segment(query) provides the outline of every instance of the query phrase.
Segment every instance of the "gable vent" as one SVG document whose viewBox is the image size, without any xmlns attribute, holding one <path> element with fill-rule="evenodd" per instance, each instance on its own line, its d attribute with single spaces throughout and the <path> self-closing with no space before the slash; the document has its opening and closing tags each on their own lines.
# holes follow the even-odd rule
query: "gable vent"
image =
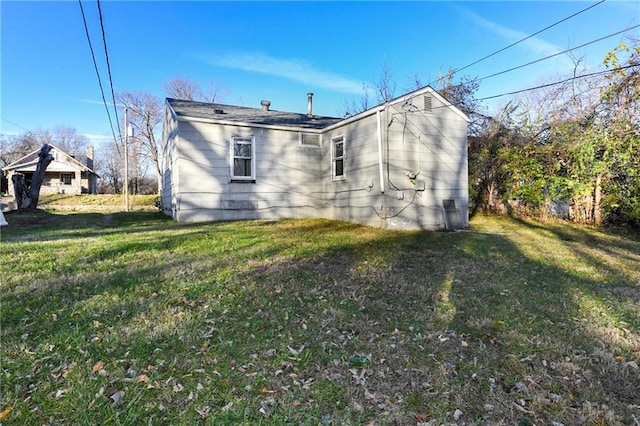
<svg viewBox="0 0 640 426">
<path fill-rule="evenodd" d="M 429 95 L 425 95 L 424 98 L 424 111 L 429 112 L 433 111 L 432 110 L 432 97 Z"/>
</svg>

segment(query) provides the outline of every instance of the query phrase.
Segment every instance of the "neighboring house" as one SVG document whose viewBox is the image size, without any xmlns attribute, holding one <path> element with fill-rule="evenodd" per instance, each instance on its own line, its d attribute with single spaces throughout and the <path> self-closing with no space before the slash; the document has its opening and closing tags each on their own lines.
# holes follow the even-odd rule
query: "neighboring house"
<svg viewBox="0 0 640 426">
<path fill-rule="evenodd" d="M 40 190 L 40 194 L 77 194 L 86 193 L 95 194 L 97 190 L 97 180 L 98 176 L 93 169 L 93 147 L 87 147 L 86 157 L 84 163 L 53 145 L 49 144 L 52 148 L 50 153 L 55 158 L 46 169 L 45 178 Z M 24 175 L 26 183 L 30 185 L 39 160 L 40 148 L 1 169 L 8 179 L 8 191 L 10 196 L 15 196 L 13 187 L 12 176 L 18 174 Z"/>
<path fill-rule="evenodd" d="M 170 99 L 166 99 L 163 136 L 163 175 L 162 210 L 179 222 L 219 220 L 300 218 L 327 218 L 392 229 L 454 229 L 468 227 L 467 117 L 430 87 L 425 87 L 348 118 L 319 117 L 312 114 L 312 93 L 308 94 L 308 114 L 270 110 L 270 101 L 262 101 L 262 109 Z"/>
</svg>

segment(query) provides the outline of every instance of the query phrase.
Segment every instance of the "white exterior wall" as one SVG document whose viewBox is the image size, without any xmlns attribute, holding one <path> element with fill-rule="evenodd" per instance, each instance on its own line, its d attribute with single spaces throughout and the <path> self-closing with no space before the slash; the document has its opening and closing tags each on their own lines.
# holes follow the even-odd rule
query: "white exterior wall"
<svg viewBox="0 0 640 426">
<path fill-rule="evenodd" d="M 454 200 L 460 225 L 468 227 L 467 119 L 436 94 L 426 91 L 403 98 L 384 108 L 368 112 L 330 127 L 322 133 L 321 148 L 299 146 L 299 131 L 175 119 L 166 107 L 164 143 L 163 210 L 177 220 L 188 222 L 195 221 L 323 217 L 392 229 L 445 229 L 447 222 L 442 200 Z M 231 182 L 231 164 L 230 141 L 234 137 L 255 137 L 256 182 Z M 332 179 L 332 138 L 344 137 L 345 151 L 344 180 Z M 431 110 L 424 110 L 424 95 L 431 96 Z"/>
<path fill-rule="evenodd" d="M 297 131 L 276 130 L 195 122 L 178 121 L 179 136 L 173 138 L 172 168 L 179 171 L 179 180 L 173 179 L 174 218 L 181 221 L 299 218 L 304 217 L 322 217 L 321 170 L 320 166 L 321 148 L 303 147 L 299 145 L 299 135 Z M 231 141 L 233 137 L 255 138 L 254 158 L 256 169 L 255 182 L 240 182 L 231 180 Z"/>
<path fill-rule="evenodd" d="M 468 227 L 468 185 L 466 133 L 468 121 L 443 104 L 437 97 L 432 97 L 432 110 L 428 112 L 420 109 L 423 105 L 423 94 L 413 101 L 417 106 L 406 105 L 404 101 L 391 105 L 380 113 L 382 153 L 378 152 L 378 127 L 375 113 L 326 133 L 324 139 L 329 146 L 332 138 L 343 135 L 345 139 L 345 180 L 332 180 L 332 158 L 331 145 L 324 150 L 324 184 L 326 216 L 334 219 L 393 229 L 445 229 L 447 225 L 442 200 L 454 200 L 462 227 Z M 382 157 L 382 185 L 380 177 L 380 157 Z M 416 174 L 415 180 L 410 178 L 409 173 Z"/>
<path fill-rule="evenodd" d="M 359 223 L 372 226 L 385 227 L 385 221 L 378 214 L 385 197 L 381 190 L 379 172 L 377 119 L 375 113 L 351 123 L 343 125 L 326 133 L 322 138 L 326 143 L 323 152 L 323 183 L 326 211 L 326 217 L 334 219 Z M 344 138 L 345 157 L 344 162 L 344 179 L 333 179 L 332 139 L 340 136 Z"/>
<path fill-rule="evenodd" d="M 163 172 L 162 177 L 162 188 L 161 197 L 162 209 L 165 214 L 170 215 L 173 219 L 178 220 L 176 208 L 178 195 L 177 191 L 180 173 L 176 159 L 175 152 L 179 137 L 177 130 L 177 120 L 172 115 L 169 108 L 165 106 L 164 113 L 163 142 L 162 151 Z"/>
</svg>

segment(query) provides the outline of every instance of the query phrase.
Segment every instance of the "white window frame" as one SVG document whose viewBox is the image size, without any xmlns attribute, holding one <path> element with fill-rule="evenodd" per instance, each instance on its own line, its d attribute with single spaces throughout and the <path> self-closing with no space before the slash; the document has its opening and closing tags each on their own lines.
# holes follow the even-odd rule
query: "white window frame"
<svg viewBox="0 0 640 426">
<path fill-rule="evenodd" d="M 332 169 L 332 180 L 345 180 L 346 158 L 346 145 L 345 141 L 346 139 L 344 135 L 339 135 L 331 139 L 331 155 L 332 161 L 331 165 Z M 342 143 L 342 155 L 337 157 L 336 153 L 336 147 L 338 143 Z M 339 161 L 342 163 L 342 173 L 337 175 L 337 165 Z"/>
<path fill-rule="evenodd" d="M 254 182 L 256 177 L 256 163 L 255 140 L 255 136 L 232 136 L 230 142 L 230 169 L 231 181 Z M 250 176 L 244 176 L 246 175 L 239 176 L 235 175 L 235 158 L 248 159 L 251 161 L 251 167 Z M 251 148 L 251 157 L 245 157 L 235 156 L 235 146 L 237 141 L 241 141 L 244 144 L 250 144 Z"/>
<path fill-rule="evenodd" d="M 74 174 L 72 173 L 61 173 L 60 176 L 60 183 L 63 185 L 72 185 L 74 177 Z M 65 180 L 65 177 L 68 177 L 68 184 Z"/>
</svg>

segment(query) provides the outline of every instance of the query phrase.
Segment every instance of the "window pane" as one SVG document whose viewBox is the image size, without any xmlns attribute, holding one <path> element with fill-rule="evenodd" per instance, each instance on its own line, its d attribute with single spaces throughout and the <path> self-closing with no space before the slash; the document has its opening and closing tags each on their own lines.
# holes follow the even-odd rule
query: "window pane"
<svg viewBox="0 0 640 426">
<path fill-rule="evenodd" d="M 234 176 L 251 177 L 251 160 L 246 159 L 234 158 Z"/>
<path fill-rule="evenodd" d="M 335 161 L 335 175 L 338 176 L 343 176 L 343 160 L 340 159 Z"/>
<path fill-rule="evenodd" d="M 343 142 L 336 142 L 335 145 L 335 157 L 342 157 L 343 155 Z"/>
<path fill-rule="evenodd" d="M 234 144 L 234 156 L 237 157 L 241 157 L 250 158 L 251 156 L 251 143 L 236 141 Z"/>
</svg>

